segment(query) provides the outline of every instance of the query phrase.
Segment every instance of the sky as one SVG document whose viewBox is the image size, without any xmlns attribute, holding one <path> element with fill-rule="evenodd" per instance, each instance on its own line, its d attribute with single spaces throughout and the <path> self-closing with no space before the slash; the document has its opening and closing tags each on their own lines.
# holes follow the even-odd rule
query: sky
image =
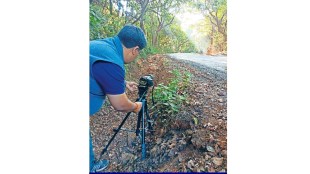
<svg viewBox="0 0 310 174">
<path fill-rule="evenodd" d="M 204 16 L 200 12 L 192 10 L 189 10 L 188 7 L 183 6 L 180 8 L 182 8 L 180 12 L 176 14 L 175 14 L 177 19 L 179 20 L 181 24 L 181 28 L 187 35 L 190 40 L 195 44 L 196 48 L 197 48 L 205 53 L 208 43 L 207 39 L 204 36 L 204 34 L 199 32 L 198 29 L 198 24 L 202 22 L 204 20 Z"/>
</svg>

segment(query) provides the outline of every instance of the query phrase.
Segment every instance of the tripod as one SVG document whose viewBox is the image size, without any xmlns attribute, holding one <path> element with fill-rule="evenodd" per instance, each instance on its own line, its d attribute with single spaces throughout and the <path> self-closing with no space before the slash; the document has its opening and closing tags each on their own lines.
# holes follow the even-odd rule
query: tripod
<svg viewBox="0 0 310 174">
<path fill-rule="evenodd" d="M 149 131 L 152 133 L 153 133 L 153 129 L 152 124 L 153 126 L 153 121 L 151 120 L 149 115 L 147 101 L 144 94 L 147 92 L 147 88 L 146 91 L 144 88 L 140 87 L 139 88 L 139 96 L 141 100 L 142 98 L 142 106 L 140 111 L 138 114 L 137 126 L 136 131 L 136 136 L 140 136 L 139 137 L 141 141 L 142 156 L 142 160 L 145 159 L 146 155 L 146 148 L 145 137 L 147 132 Z"/>
<path fill-rule="evenodd" d="M 131 113 L 131 112 L 127 113 L 125 117 L 122 121 L 118 128 L 112 130 L 115 132 L 114 134 L 100 154 L 99 160 L 107 150 L 111 143 L 114 139 L 117 134 L 120 130 L 130 132 L 135 132 L 137 137 L 139 137 L 141 141 L 141 145 L 142 153 L 141 159 L 144 160 L 146 156 L 146 146 L 145 137 L 147 132 L 149 131 L 153 132 L 153 128 L 152 127 L 153 121 L 150 119 L 148 110 L 146 97 L 147 91 L 149 86 L 153 86 L 152 76 L 145 76 L 140 79 L 138 88 L 139 92 L 138 91 L 139 97 L 136 101 L 141 102 L 142 102 L 142 106 L 141 109 L 138 114 L 137 125 L 137 126 L 135 131 L 121 128 L 123 125 Z"/>
</svg>

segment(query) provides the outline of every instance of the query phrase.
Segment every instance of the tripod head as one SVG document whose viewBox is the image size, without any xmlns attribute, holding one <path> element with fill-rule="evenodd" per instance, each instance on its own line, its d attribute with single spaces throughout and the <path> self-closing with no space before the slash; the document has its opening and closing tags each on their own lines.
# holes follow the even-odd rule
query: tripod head
<svg viewBox="0 0 310 174">
<path fill-rule="evenodd" d="M 144 99 L 145 97 L 145 95 L 149 87 L 153 86 L 154 85 L 153 80 L 153 76 L 151 75 L 144 75 L 146 76 L 142 76 L 139 81 L 138 90 L 139 98 L 143 97 Z"/>
</svg>

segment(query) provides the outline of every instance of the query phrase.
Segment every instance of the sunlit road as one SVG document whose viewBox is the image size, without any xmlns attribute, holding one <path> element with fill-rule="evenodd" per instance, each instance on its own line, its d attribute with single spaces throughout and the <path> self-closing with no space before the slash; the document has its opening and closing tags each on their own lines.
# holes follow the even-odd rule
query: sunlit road
<svg viewBox="0 0 310 174">
<path fill-rule="evenodd" d="M 171 54 L 166 54 L 169 56 L 173 58 L 186 60 L 195 62 L 209 67 L 215 69 L 219 71 L 226 72 L 227 70 L 227 57 L 225 56 L 211 56 L 199 54 L 191 53 L 175 53 Z"/>
</svg>

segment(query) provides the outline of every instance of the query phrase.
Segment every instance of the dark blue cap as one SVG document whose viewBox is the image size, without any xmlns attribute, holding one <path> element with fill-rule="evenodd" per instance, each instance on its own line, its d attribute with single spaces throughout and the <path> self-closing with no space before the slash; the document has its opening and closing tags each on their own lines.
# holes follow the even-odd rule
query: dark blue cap
<svg viewBox="0 0 310 174">
<path fill-rule="evenodd" d="M 133 25 L 125 25 L 120 31 L 117 36 L 118 36 L 123 44 L 127 48 L 132 48 L 138 45 L 140 50 L 146 47 L 147 43 L 145 36 L 142 30 L 139 28 Z"/>
</svg>

